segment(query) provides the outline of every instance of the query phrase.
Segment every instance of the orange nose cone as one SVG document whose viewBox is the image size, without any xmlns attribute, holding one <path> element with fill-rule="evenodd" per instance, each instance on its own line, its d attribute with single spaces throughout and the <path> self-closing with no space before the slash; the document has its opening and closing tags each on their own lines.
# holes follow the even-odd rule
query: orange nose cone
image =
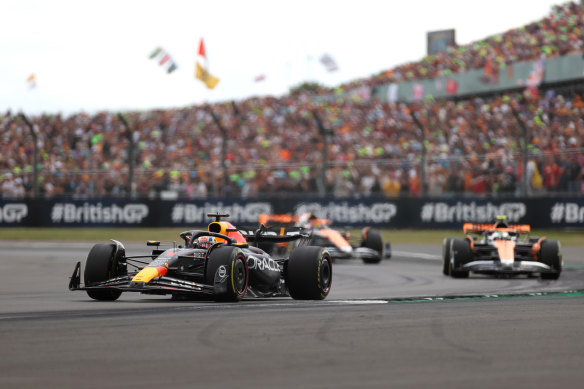
<svg viewBox="0 0 584 389">
<path fill-rule="evenodd" d="M 514 262 L 514 252 L 515 242 L 508 240 L 495 240 L 494 244 L 498 251 L 499 257 L 502 262 Z"/>
</svg>

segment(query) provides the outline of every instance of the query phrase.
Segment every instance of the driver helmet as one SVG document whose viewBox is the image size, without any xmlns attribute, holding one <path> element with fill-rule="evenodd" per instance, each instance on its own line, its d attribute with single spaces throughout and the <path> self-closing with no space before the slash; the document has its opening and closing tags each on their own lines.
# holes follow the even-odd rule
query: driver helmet
<svg viewBox="0 0 584 389">
<path fill-rule="evenodd" d="M 299 216 L 298 221 L 298 226 L 303 227 L 301 228 L 309 229 L 313 228 L 313 222 L 312 222 L 315 218 L 315 217 L 310 211 Z"/>
<path fill-rule="evenodd" d="M 309 217 L 309 220 L 311 224 L 312 228 L 314 228 L 319 229 L 323 227 L 321 219 L 318 219 L 315 215 L 311 213 Z"/>
<path fill-rule="evenodd" d="M 197 241 L 195 247 L 200 248 L 209 249 L 212 245 L 216 243 L 216 239 L 214 237 L 210 236 L 202 236 L 197 239 Z"/>
<path fill-rule="evenodd" d="M 508 222 L 507 221 L 507 217 L 503 215 L 499 216 L 497 216 L 497 220 L 494 225 L 495 228 L 508 228 L 509 226 Z"/>
</svg>

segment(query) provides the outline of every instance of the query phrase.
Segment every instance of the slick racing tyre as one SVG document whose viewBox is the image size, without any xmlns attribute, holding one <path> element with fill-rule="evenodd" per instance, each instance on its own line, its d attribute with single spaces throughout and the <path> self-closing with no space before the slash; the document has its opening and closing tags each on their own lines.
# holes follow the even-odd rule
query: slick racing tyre
<svg viewBox="0 0 584 389">
<path fill-rule="evenodd" d="M 84 282 L 86 287 L 91 285 L 97 282 L 101 282 L 122 275 L 127 274 L 127 268 L 120 264 L 120 259 L 115 256 L 116 245 L 112 244 L 95 244 L 90 251 L 87 257 L 84 273 Z M 92 299 L 104 301 L 114 301 L 120 297 L 121 291 L 108 288 L 102 289 L 86 290 L 87 293 Z"/>
<path fill-rule="evenodd" d="M 332 283 L 332 260 L 330 255 L 326 248 L 310 246 L 303 246 L 294 249 L 291 254 L 286 267 L 286 283 L 290 296 L 295 299 L 304 300 L 321 300 L 326 298 L 330 291 Z"/>
<path fill-rule="evenodd" d="M 246 258 L 241 249 L 231 246 L 221 246 L 212 250 L 207 260 L 205 272 L 205 283 L 209 285 L 213 285 L 215 290 L 213 297 L 215 301 L 230 302 L 238 302 L 243 298 L 246 292 L 249 280 L 249 273 Z"/>
<path fill-rule="evenodd" d="M 449 272 L 452 278 L 467 278 L 469 275 L 469 271 L 458 270 L 471 259 L 471 251 L 469 242 L 465 239 L 460 239 L 456 238 L 451 240 L 450 253 L 451 259 L 449 265 Z"/>
<path fill-rule="evenodd" d="M 383 257 L 383 250 L 384 248 L 382 235 L 379 230 L 369 228 L 365 228 L 363 231 L 362 241 L 361 246 L 377 251 L 379 255 L 375 257 L 363 257 L 363 263 L 374 264 L 379 263 Z"/>
<path fill-rule="evenodd" d="M 560 245 L 558 241 L 554 240 L 544 240 L 541 245 L 540 254 L 540 261 L 545 264 L 549 266 L 552 270 L 551 272 L 541 273 L 541 278 L 544 279 L 555 280 L 559 278 L 562 268 L 562 259 L 560 249 Z"/>
<path fill-rule="evenodd" d="M 385 259 L 391 259 L 392 252 L 391 250 L 391 246 L 390 242 L 386 242 L 384 246 L 384 251 L 383 255 Z"/>
<path fill-rule="evenodd" d="M 442 271 L 444 275 L 449 276 L 450 274 L 450 267 L 451 251 L 450 253 L 451 246 L 451 242 L 453 238 L 445 238 L 443 242 L 442 251 L 442 260 L 443 262 Z"/>
</svg>

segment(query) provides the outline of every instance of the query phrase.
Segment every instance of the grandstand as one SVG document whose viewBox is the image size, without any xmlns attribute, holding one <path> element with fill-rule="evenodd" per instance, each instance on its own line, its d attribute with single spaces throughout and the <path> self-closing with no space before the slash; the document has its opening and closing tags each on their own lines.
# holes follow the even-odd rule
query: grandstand
<svg viewBox="0 0 584 389">
<path fill-rule="evenodd" d="M 0 194 L 3 199 L 72 197 L 76 199 L 110 197 L 204 199 L 213 196 L 245 198 L 315 194 L 341 198 L 379 196 L 388 198 L 426 196 L 550 196 L 558 193 L 574 195 L 584 194 L 584 55 L 584 9 L 576 2 L 555 6 L 548 15 L 536 22 L 460 47 L 450 47 L 445 51 L 332 89 L 302 90 L 284 96 L 256 98 L 210 105 L 138 112 L 61 115 L 45 115 L 28 118 L 8 111 L 1 116 L 0 167 Z"/>
</svg>

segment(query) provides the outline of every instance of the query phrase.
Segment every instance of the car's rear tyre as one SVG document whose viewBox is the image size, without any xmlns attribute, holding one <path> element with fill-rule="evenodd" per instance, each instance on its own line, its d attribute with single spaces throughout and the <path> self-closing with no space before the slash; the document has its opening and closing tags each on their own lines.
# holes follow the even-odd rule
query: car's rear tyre
<svg viewBox="0 0 584 389">
<path fill-rule="evenodd" d="M 462 266 L 470 261 L 471 257 L 471 251 L 469 242 L 465 239 L 455 238 L 451 240 L 450 253 L 451 259 L 449 263 L 449 273 L 451 277 L 456 278 L 467 278 L 469 275 L 469 271 L 463 270 L 459 270 Z"/>
<path fill-rule="evenodd" d="M 330 254 L 324 247 L 304 246 L 293 249 L 286 266 L 286 283 L 290 296 L 295 299 L 304 300 L 321 300 L 326 298 L 330 291 L 332 283 L 332 260 Z"/>
<path fill-rule="evenodd" d="M 245 256 L 242 250 L 236 247 L 230 246 L 221 246 L 212 250 L 207 260 L 205 272 L 205 279 L 207 284 L 215 286 L 215 293 L 213 297 L 215 301 L 230 302 L 238 302 L 243 298 L 247 290 L 249 279 L 249 273 Z"/>
<path fill-rule="evenodd" d="M 375 264 L 380 262 L 383 257 L 383 248 L 384 250 L 383 240 L 382 236 L 379 230 L 369 228 L 365 228 L 363 232 L 362 241 L 361 246 L 377 251 L 379 255 L 375 257 L 363 257 L 363 262 L 369 264 Z"/>
<path fill-rule="evenodd" d="M 384 251 L 383 255 L 385 259 L 391 259 L 392 253 L 391 249 L 391 245 L 390 242 L 386 242 L 384 246 Z"/>
<path fill-rule="evenodd" d="M 442 259 L 443 263 L 442 270 L 443 274 L 447 276 L 450 276 L 450 268 L 451 250 L 450 252 L 451 246 L 451 242 L 453 238 L 446 238 L 443 240 L 442 253 Z"/>
<path fill-rule="evenodd" d="M 87 257 L 84 273 L 84 282 L 86 287 L 96 283 L 104 281 L 127 273 L 127 268 L 120 264 L 120 259 L 115 256 L 116 245 L 112 244 L 95 244 L 90 251 Z M 93 299 L 103 301 L 114 301 L 120 297 L 121 291 L 109 288 L 102 289 L 86 290 L 87 294 Z"/>
<path fill-rule="evenodd" d="M 544 279 L 555 280 L 559 278 L 562 268 L 562 258 L 561 254 L 560 245 L 558 241 L 554 240 L 549 240 L 545 239 L 541 244 L 540 254 L 540 258 L 541 262 L 549 266 L 552 270 L 551 272 L 541 273 L 541 278 Z"/>
</svg>

